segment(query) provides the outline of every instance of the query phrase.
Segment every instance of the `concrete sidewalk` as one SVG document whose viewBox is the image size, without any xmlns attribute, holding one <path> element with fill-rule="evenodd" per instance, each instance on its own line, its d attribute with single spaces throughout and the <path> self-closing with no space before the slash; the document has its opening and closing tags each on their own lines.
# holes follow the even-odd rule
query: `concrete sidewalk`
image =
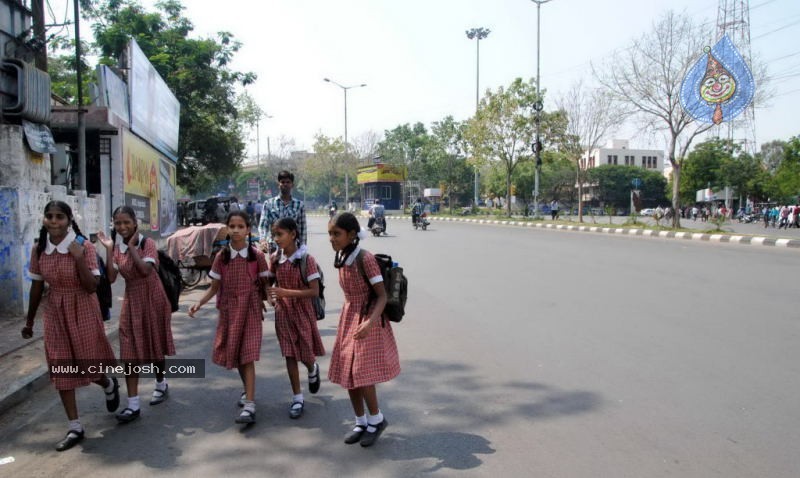
<svg viewBox="0 0 800 478">
<path fill-rule="evenodd" d="M 25 340 L 21 336 L 21 330 L 25 324 L 25 317 L 0 318 L 3 325 L 0 329 L 0 415 L 26 399 L 30 394 L 48 385 L 49 379 L 45 356 L 42 331 L 43 327 L 43 311 L 45 306 L 44 299 L 40 305 L 36 319 L 33 338 Z M 104 323 L 107 336 L 113 348 L 118 350 L 118 321 L 125 284 L 125 280 L 118 280 L 112 286 L 113 303 L 110 320 Z"/>
</svg>

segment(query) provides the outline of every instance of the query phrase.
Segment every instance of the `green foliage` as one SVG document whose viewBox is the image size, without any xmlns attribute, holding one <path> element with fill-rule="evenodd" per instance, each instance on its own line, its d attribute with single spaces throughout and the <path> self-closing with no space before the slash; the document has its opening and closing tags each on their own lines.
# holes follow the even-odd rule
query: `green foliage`
<svg viewBox="0 0 800 478">
<path fill-rule="evenodd" d="M 211 188 L 215 177 L 231 175 L 241 165 L 245 148 L 242 128 L 237 111 L 235 86 L 253 83 L 255 75 L 233 71 L 228 66 L 240 46 L 230 33 L 220 32 L 217 38 L 189 39 L 194 25 L 182 15 L 184 7 L 178 0 L 165 0 L 155 4 L 158 11 L 148 12 L 135 0 L 81 0 L 83 14 L 94 21 L 95 48 L 103 64 L 116 65 L 130 37 L 134 37 L 142 50 L 176 96 L 181 105 L 178 160 L 178 182 L 192 194 Z"/>
<path fill-rule="evenodd" d="M 406 124 L 398 126 L 392 130 L 385 131 L 384 138 L 378 145 L 378 153 L 386 163 L 406 166 L 408 170 L 408 180 L 423 180 L 426 176 L 431 143 L 432 139 L 425 126 L 420 121 L 412 125 Z"/>
<path fill-rule="evenodd" d="M 785 146 L 783 158 L 775 173 L 775 191 L 777 195 L 775 199 L 783 203 L 798 203 L 800 194 L 800 136 L 794 136 Z"/>
<path fill-rule="evenodd" d="M 330 138 L 318 133 L 315 137 L 314 150 L 314 155 L 310 156 L 303 165 L 302 171 L 306 186 L 306 194 L 318 198 L 327 198 L 327 202 L 335 198 L 340 198 L 340 202 L 343 202 L 344 188 L 344 177 L 345 149 L 343 140 L 339 138 Z"/>
<path fill-rule="evenodd" d="M 472 189 L 473 168 L 466 162 L 464 135 L 464 123 L 456 122 L 451 115 L 441 120 L 432 124 L 429 148 L 429 165 L 430 174 L 426 180 L 426 184 L 443 185 L 443 197 L 447 198 L 451 212 L 456 205 L 468 204 Z"/>
<path fill-rule="evenodd" d="M 681 171 L 681 181 L 680 185 L 681 203 L 690 204 L 695 202 L 696 191 L 710 187 L 718 187 L 720 183 L 720 172 L 723 162 L 731 159 L 734 152 L 735 146 L 730 140 L 718 139 L 711 139 L 697 145 L 684 161 Z"/>
<path fill-rule="evenodd" d="M 666 193 L 667 181 L 659 172 L 645 170 L 634 166 L 612 165 L 602 165 L 591 169 L 587 172 L 588 180 L 596 185 L 596 197 L 606 205 L 611 205 L 617 208 L 622 208 L 626 209 L 630 207 L 630 197 L 631 185 L 634 178 L 638 178 L 642 180 L 641 192 L 642 204 L 646 207 L 656 206 L 667 202 Z"/>
<path fill-rule="evenodd" d="M 481 163 L 498 161 L 504 173 L 506 185 L 505 190 L 507 213 L 510 214 L 510 188 L 513 173 L 518 164 L 529 161 L 532 157 L 531 145 L 535 138 L 535 114 L 534 106 L 539 99 L 537 95 L 535 81 L 524 82 L 521 78 L 516 78 L 508 88 L 499 87 L 496 92 L 488 91 L 485 97 L 480 101 L 480 105 L 475 117 L 468 121 L 465 135 L 475 162 Z M 543 133 L 543 139 L 548 137 Z"/>
</svg>

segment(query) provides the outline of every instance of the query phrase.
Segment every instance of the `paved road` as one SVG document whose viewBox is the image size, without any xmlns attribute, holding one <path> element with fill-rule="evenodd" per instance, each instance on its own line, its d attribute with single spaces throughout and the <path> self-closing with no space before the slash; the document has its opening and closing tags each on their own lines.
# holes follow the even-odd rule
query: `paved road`
<svg viewBox="0 0 800 478">
<path fill-rule="evenodd" d="M 369 476 L 706 477 L 796 477 L 800 471 L 796 445 L 800 440 L 800 380 L 795 278 L 800 256 L 792 250 L 650 238 L 594 235 L 562 231 L 436 222 L 429 231 L 412 231 L 408 223 L 389 223 L 392 237 L 370 238 L 363 243 L 370 251 L 389 252 L 406 268 L 411 288 L 407 319 L 396 327 L 404 371 L 398 379 L 379 388 L 390 427 L 377 446 L 369 451 L 340 443 L 351 414 L 345 391 L 325 381 L 319 395 L 309 400 L 306 414 L 299 422 L 287 419 L 288 384 L 268 317 L 258 381 L 259 424 L 245 431 L 233 423 L 239 386 L 237 374 L 209 364 L 207 379 L 172 381 L 172 398 L 131 425 L 119 426 L 102 409 L 100 390 L 82 388 L 78 398 L 89 437 L 75 449 L 59 455 L 50 448 L 64 433 L 65 421 L 55 392 L 49 387 L 0 420 L 0 458 L 13 456 L 16 462 L 0 466 L 0 475 L 28 476 L 110 474 L 117 476 L 216 476 L 220 474 L 283 476 Z M 215 323 L 212 309 L 193 321 L 180 312 L 174 316 L 177 347 L 183 357 L 208 357 Z M 326 268 L 329 316 L 321 325 L 325 345 L 331 349 L 341 297 L 320 218 L 311 219 L 310 247 Z M 190 304 L 202 291 L 188 293 L 184 304 Z"/>
</svg>

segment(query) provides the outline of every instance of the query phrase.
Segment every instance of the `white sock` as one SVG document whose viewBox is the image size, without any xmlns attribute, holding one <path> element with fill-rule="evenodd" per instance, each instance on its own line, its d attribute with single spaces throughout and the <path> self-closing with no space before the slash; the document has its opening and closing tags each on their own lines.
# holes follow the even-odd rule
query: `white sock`
<svg viewBox="0 0 800 478">
<path fill-rule="evenodd" d="M 160 382 L 156 380 L 155 385 L 155 389 L 158 390 L 162 391 L 166 390 L 167 384 L 166 378 L 164 378 L 163 381 Z"/>
<path fill-rule="evenodd" d="M 111 394 L 114 390 L 114 383 L 109 376 L 108 381 L 108 385 L 105 387 L 103 387 L 106 394 Z"/>
<path fill-rule="evenodd" d="M 74 431 L 79 432 L 83 431 L 83 428 L 81 424 L 79 419 L 75 419 L 77 420 L 69 420 L 69 431 Z"/>
<path fill-rule="evenodd" d="M 127 408 L 129 408 L 134 411 L 139 410 L 140 408 L 139 397 L 138 395 L 133 397 L 128 397 L 128 403 Z"/>
<path fill-rule="evenodd" d="M 255 403 L 254 401 L 244 400 L 243 412 L 244 411 L 248 411 L 252 413 L 255 413 Z"/>
<path fill-rule="evenodd" d="M 382 422 L 384 418 L 383 414 L 379 411 L 376 415 L 369 415 L 368 413 L 368 420 L 367 418 L 368 425 L 376 425 Z"/>
<path fill-rule="evenodd" d="M 293 396 L 292 401 L 295 402 L 304 403 L 304 397 L 302 391 L 301 393 L 294 395 Z"/>
<path fill-rule="evenodd" d="M 366 415 L 361 415 L 363 416 L 356 416 L 356 425 L 366 427 L 367 423 L 367 419 Z"/>
</svg>

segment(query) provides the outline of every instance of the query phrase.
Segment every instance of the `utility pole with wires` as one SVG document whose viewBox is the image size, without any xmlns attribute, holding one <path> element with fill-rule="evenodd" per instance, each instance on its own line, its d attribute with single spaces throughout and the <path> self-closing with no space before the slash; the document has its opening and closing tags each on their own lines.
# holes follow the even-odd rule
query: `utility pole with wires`
<svg viewBox="0 0 800 478">
<path fill-rule="evenodd" d="M 719 0 L 717 19 L 717 39 L 727 34 L 744 59 L 748 67 L 752 70 L 750 32 L 749 0 Z M 726 124 L 728 139 L 742 143 L 744 151 L 753 155 L 757 152 L 755 115 L 755 98 L 738 117 Z"/>
</svg>

